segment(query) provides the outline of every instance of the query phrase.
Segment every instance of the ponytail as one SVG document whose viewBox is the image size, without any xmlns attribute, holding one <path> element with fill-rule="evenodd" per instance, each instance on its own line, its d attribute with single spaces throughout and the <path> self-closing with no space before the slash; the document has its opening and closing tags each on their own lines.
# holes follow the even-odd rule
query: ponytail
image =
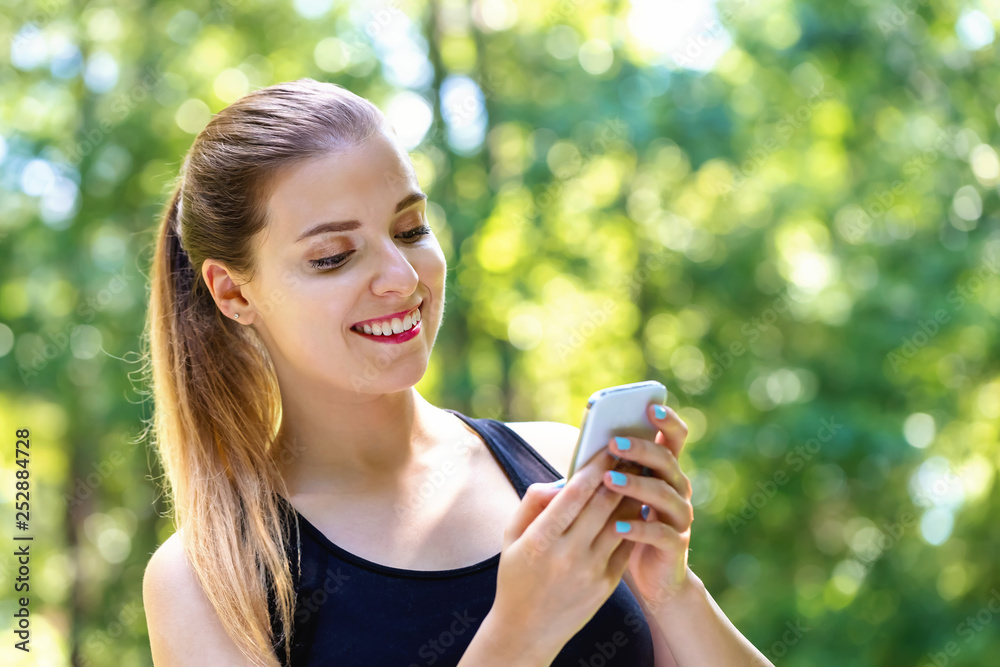
<svg viewBox="0 0 1000 667">
<path fill-rule="evenodd" d="M 169 257 L 173 259 L 171 263 L 171 271 L 175 285 L 177 297 L 182 300 L 190 295 L 194 285 L 195 279 L 194 270 L 189 257 L 183 246 L 180 229 L 180 220 L 182 208 L 183 192 L 183 180 L 175 186 L 168 209 L 168 217 L 165 224 L 166 240 L 166 251 Z"/>
<path fill-rule="evenodd" d="M 214 115 L 192 144 L 159 223 L 150 275 L 151 290 L 143 341 L 155 409 L 146 429 L 165 471 L 164 493 L 189 562 L 226 632 L 253 666 L 276 667 L 276 636 L 284 643 L 284 662 L 289 665 L 296 594 L 289 547 L 298 544 L 298 527 L 280 467 L 291 452 L 280 437 L 281 406 L 279 386 L 271 358 L 255 328 L 222 315 L 200 273 L 205 259 L 213 258 L 238 275 L 252 276 L 256 267 L 255 240 L 267 227 L 266 204 L 273 179 L 282 169 L 314 157 L 360 144 L 388 123 L 373 103 L 339 86 L 306 78 L 253 91 Z M 290 539 L 290 524 L 296 523 L 295 542 Z"/>
<path fill-rule="evenodd" d="M 180 233 L 183 189 L 180 182 L 174 189 L 160 228 L 151 277 L 152 285 L 147 333 L 156 405 L 152 422 L 153 440 L 171 484 L 166 492 L 187 557 L 228 634 L 254 666 L 275 667 L 276 648 L 284 643 L 284 664 L 289 665 L 295 593 L 287 555 L 290 551 L 288 506 L 280 503 L 287 490 L 272 457 L 276 407 L 259 397 L 277 397 L 266 355 L 253 339 L 237 330 L 235 347 L 230 326 L 249 330 L 220 316 L 185 250 Z M 272 605 L 277 611 L 277 626 L 271 620 Z"/>
</svg>

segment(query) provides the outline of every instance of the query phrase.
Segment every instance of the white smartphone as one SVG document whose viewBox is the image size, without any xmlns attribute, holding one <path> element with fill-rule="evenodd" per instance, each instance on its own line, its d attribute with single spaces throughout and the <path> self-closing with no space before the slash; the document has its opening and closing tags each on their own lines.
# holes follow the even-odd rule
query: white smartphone
<svg viewBox="0 0 1000 667">
<path fill-rule="evenodd" d="M 658 431 L 646 414 L 649 404 L 666 404 L 667 391 L 664 385 L 656 381 L 644 381 L 602 389 L 591 395 L 584 412 L 578 441 L 576 445 L 567 479 L 602 450 L 608 447 L 611 438 L 618 435 L 642 438 L 652 441 Z M 645 466 L 640 466 L 613 454 L 617 464 L 611 469 L 626 470 L 632 468 L 639 474 L 648 475 L 652 472 Z"/>
</svg>

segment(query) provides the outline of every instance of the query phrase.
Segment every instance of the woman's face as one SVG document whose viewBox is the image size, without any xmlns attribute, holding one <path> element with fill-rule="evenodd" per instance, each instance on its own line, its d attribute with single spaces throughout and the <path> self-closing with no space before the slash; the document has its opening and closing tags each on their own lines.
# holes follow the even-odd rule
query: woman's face
<svg viewBox="0 0 1000 667">
<path fill-rule="evenodd" d="M 253 320 L 275 363 L 279 380 L 304 380 L 359 393 L 393 393 L 413 386 L 424 375 L 444 311 L 445 257 L 426 219 L 426 197 L 421 191 L 408 154 L 389 136 L 379 131 L 362 146 L 299 164 L 282 173 L 268 203 L 270 223 L 257 249 L 258 274 L 242 291 L 253 307 Z M 398 313 L 410 313 L 419 306 L 420 321 L 412 330 L 389 336 L 374 336 L 352 329 L 359 322 L 413 322 Z"/>
</svg>

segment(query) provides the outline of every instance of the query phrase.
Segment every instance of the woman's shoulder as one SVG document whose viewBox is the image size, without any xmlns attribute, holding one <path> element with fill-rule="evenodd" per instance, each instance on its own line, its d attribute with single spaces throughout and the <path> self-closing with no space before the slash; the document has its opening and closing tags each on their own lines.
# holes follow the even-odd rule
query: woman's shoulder
<svg viewBox="0 0 1000 667">
<path fill-rule="evenodd" d="M 158 667 L 167 667 L 185 665 L 249 664 L 228 635 L 206 595 L 185 552 L 180 531 L 173 534 L 156 549 L 146 566 L 142 587 L 143 601 L 154 664 Z"/>
<path fill-rule="evenodd" d="M 144 574 L 143 583 L 143 594 L 145 599 L 159 601 L 163 594 L 172 591 L 175 580 L 185 580 L 195 575 L 184 551 L 181 532 L 177 531 L 155 550 L 147 564 Z"/>
<path fill-rule="evenodd" d="M 533 448 L 551 465 L 562 475 L 566 476 L 570 466 L 571 460 L 579 434 L 579 427 L 558 422 L 546 421 L 533 421 L 529 422 L 503 422 L 506 426 L 515 432 Z"/>
</svg>

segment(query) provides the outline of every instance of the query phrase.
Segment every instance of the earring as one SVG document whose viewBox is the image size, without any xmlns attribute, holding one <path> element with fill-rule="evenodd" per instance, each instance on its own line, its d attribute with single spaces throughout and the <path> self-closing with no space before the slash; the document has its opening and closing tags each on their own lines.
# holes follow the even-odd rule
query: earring
<svg viewBox="0 0 1000 667">
<path fill-rule="evenodd" d="M 233 315 L 234 319 L 238 319 L 239 317 L 239 313 L 236 313 Z"/>
</svg>

